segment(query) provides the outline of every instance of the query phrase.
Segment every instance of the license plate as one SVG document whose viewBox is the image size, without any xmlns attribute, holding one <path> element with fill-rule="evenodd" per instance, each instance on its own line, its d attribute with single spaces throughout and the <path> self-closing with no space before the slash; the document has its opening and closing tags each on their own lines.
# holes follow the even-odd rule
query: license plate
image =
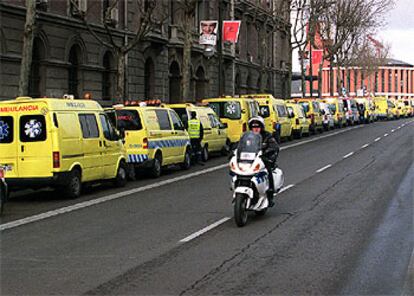
<svg viewBox="0 0 414 296">
<path fill-rule="evenodd" d="M 256 157 L 256 154 L 255 153 L 243 152 L 242 152 L 240 156 L 240 159 L 243 160 L 253 161 Z"/>
</svg>

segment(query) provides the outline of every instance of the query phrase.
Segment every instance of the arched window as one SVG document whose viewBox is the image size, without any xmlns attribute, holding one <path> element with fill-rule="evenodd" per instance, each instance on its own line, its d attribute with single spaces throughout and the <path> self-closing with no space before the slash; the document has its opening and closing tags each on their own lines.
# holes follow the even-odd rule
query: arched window
<svg viewBox="0 0 414 296">
<path fill-rule="evenodd" d="M 75 97 L 79 97 L 78 85 L 79 83 L 79 68 L 81 60 L 80 56 L 81 52 L 80 47 L 77 45 L 73 45 L 69 53 L 69 60 L 68 77 L 68 93 L 74 95 Z"/>
<path fill-rule="evenodd" d="M 257 81 L 256 90 L 259 92 L 261 92 L 261 84 L 262 78 L 261 80 L 261 76 L 260 74 Z"/>
<path fill-rule="evenodd" d="M 104 56 L 103 59 L 103 67 L 104 69 L 102 73 L 102 99 L 105 100 L 110 100 L 113 96 L 113 88 L 114 84 L 113 83 L 114 79 L 113 74 L 113 56 L 111 52 L 107 51 Z"/>
<path fill-rule="evenodd" d="M 246 94 L 250 94 L 253 93 L 252 89 L 251 76 L 252 75 L 248 74 L 246 80 Z"/>
<path fill-rule="evenodd" d="M 235 77 L 235 95 L 240 95 L 241 87 L 240 75 L 238 72 Z"/>
<path fill-rule="evenodd" d="M 196 88 L 195 95 L 196 99 L 201 99 L 205 97 L 206 85 L 205 71 L 204 70 L 201 66 L 199 66 L 196 72 L 197 81 L 196 82 Z"/>
<path fill-rule="evenodd" d="M 40 97 L 42 94 L 41 88 L 41 84 L 43 77 L 41 69 L 41 62 L 44 58 L 44 48 L 42 43 L 39 38 L 35 38 L 33 42 L 32 61 L 30 70 L 29 83 L 29 96 L 34 97 Z"/>
<path fill-rule="evenodd" d="M 155 73 L 154 64 L 151 58 L 148 58 L 145 63 L 144 84 L 144 97 L 147 99 L 153 99 L 154 97 L 154 93 Z"/>
<path fill-rule="evenodd" d="M 169 89 L 170 101 L 171 103 L 175 103 L 180 102 L 181 92 L 181 83 L 180 68 L 178 63 L 174 61 L 174 62 L 171 63 L 169 71 Z"/>
</svg>

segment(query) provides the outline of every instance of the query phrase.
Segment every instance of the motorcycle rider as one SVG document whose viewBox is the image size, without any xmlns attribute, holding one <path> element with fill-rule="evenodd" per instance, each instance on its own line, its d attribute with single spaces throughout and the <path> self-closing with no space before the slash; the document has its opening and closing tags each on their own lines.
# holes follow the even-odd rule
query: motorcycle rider
<svg viewBox="0 0 414 296">
<path fill-rule="evenodd" d="M 262 159 L 268 172 L 269 180 L 269 190 L 267 191 L 267 195 L 269 202 L 269 207 L 274 205 L 273 197 L 274 193 L 274 188 L 273 171 L 276 166 L 276 163 L 279 151 L 279 147 L 278 143 L 273 135 L 269 132 L 265 131 L 265 123 L 262 117 L 257 116 L 250 119 L 248 123 L 249 128 L 252 132 L 256 134 L 260 134 L 262 138 Z"/>
</svg>

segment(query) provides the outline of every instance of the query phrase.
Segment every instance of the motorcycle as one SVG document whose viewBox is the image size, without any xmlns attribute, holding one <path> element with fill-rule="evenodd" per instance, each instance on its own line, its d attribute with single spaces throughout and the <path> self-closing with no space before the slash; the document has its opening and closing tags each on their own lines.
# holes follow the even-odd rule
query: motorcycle
<svg viewBox="0 0 414 296">
<path fill-rule="evenodd" d="M 4 168 L 0 166 L 0 214 L 3 212 L 4 204 L 5 203 L 8 196 L 8 187 L 6 182 L 5 181 L 5 172 Z"/>
<path fill-rule="evenodd" d="M 269 206 L 269 202 L 267 196 L 267 192 L 269 188 L 269 181 L 268 172 L 262 159 L 262 137 L 258 134 L 248 132 L 242 136 L 238 146 L 233 155 L 230 162 L 231 189 L 233 192 L 234 214 L 235 222 L 238 227 L 242 227 L 247 223 L 248 213 L 253 211 L 256 215 L 261 216 L 265 214 Z M 284 181 L 283 171 L 276 167 L 273 171 L 274 191 L 276 193 L 282 188 Z"/>
</svg>

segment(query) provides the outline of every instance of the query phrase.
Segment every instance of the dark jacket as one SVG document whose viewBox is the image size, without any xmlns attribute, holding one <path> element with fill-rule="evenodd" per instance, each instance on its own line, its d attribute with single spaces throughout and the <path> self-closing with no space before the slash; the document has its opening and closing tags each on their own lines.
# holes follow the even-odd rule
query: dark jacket
<svg viewBox="0 0 414 296">
<path fill-rule="evenodd" d="M 279 152 L 279 146 L 274 136 L 270 133 L 264 130 L 261 134 L 263 142 L 262 145 L 262 158 L 265 163 L 266 166 L 271 166 L 273 167 L 276 163 Z"/>
</svg>

